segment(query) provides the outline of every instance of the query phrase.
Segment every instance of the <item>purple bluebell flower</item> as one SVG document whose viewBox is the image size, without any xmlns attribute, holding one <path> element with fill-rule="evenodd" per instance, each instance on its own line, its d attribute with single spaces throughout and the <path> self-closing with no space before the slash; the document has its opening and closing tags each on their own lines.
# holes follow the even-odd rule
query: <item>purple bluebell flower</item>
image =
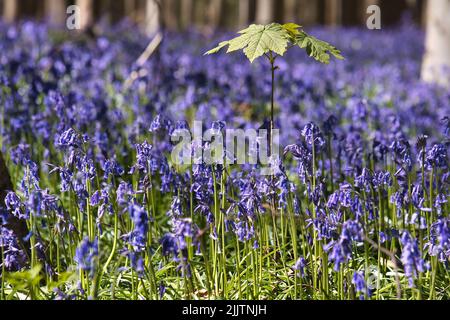
<svg viewBox="0 0 450 320">
<path fill-rule="evenodd" d="M 335 127 L 338 122 L 338 119 L 333 115 L 331 115 L 324 121 L 323 126 L 323 130 L 325 135 L 328 136 L 333 136 L 335 135 L 334 132 Z"/>
<path fill-rule="evenodd" d="M 136 147 L 137 154 L 136 156 L 137 160 L 135 166 L 132 168 L 134 168 L 147 172 L 150 167 L 152 158 L 152 152 L 153 146 L 151 145 L 146 141 L 145 141 L 141 144 L 137 144 Z"/>
<path fill-rule="evenodd" d="M 133 222 L 134 228 L 132 232 L 127 236 L 125 237 L 130 245 L 132 246 L 135 252 L 144 252 L 147 245 L 147 236 L 149 225 L 149 217 L 147 211 L 142 207 L 136 204 L 129 204 L 128 209 L 128 213 L 130 217 Z"/>
<path fill-rule="evenodd" d="M 85 238 L 80 244 L 76 250 L 74 259 L 80 269 L 89 272 L 92 277 L 96 269 L 97 261 L 96 261 L 98 254 L 98 241 L 97 237 L 92 243 L 88 238 Z"/>
<path fill-rule="evenodd" d="M 5 199 L 5 204 L 7 209 L 15 216 L 21 219 L 27 219 L 28 217 L 24 212 L 24 206 L 22 202 L 16 193 L 12 192 L 8 192 Z"/>
<path fill-rule="evenodd" d="M 364 295 L 366 292 L 367 291 L 366 286 L 364 274 L 363 272 L 355 272 L 352 278 L 352 282 L 355 286 L 355 291 L 358 293 L 360 293 L 360 300 L 364 300 Z"/>
<path fill-rule="evenodd" d="M 132 185 L 124 181 L 122 181 L 117 188 L 116 193 L 116 199 L 119 206 L 123 207 L 127 207 L 129 203 L 130 203 L 132 198 L 135 193 L 133 189 Z"/>
<path fill-rule="evenodd" d="M 427 166 L 429 169 L 434 168 L 448 168 L 448 163 L 447 148 L 442 144 L 436 144 L 427 152 L 426 156 L 426 160 Z"/>
<path fill-rule="evenodd" d="M 353 220 L 349 220 L 345 222 L 342 228 L 342 232 L 339 238 L 336 242 L 331 242 L 324 248 L 328 251 L 331 247 L 330 261 L 334 262 L 334 270 L 339 271 L 342 264 L 347 262 L 351 259 L 352 253 L 352 246 L 353 242 L 362 242 L 364 235 L 363 230 L 361 224 Z"/>
<path fill-rule="evenodd" d="M 174 197 L 172 201 L 172 203 L 170 209 L 167 213 L 168 216 L 174 218 L 180 217 L 183 215 L 183 211 L 180 197 Z"/>
<path fill-rule="evenodd" d="M 29 161 L 30 161 L 31 157 L 30 150 L 30 146 L 26 144 L 19 144 L 19 145 L 15 147 L 10 149 L 10 157 L 12 161 L 15 165 L 22 165 L 26 166 Z"/>
<path fill-rule="evenodd" d="M 159 298 L 161 299 L 163 298 L 166 291 L 166 287 L 163 282 L 160 282 L 159 289 Z"/>
<path fill-rule="evenodd" d="M 297 273 L 296 273 L 298 277 L 304 278 L 305 276 L 305 269 L 307 265 L 307 261 L 302 257 L 300 257 L 296 262 L 293 268 Z"/>
<path fill-rule="evenodd" d="M 373 178 L 372 174 L 369 169 L 365 168 L 364 167 L 360 175 L 356 177 L 355 178 L 355 186 L 366 191 L 366 192 L 370 192 L 371 187 L 373 182 Z"/>
<path fill-rule="evenodd" d="M 401 138 L 393 141 L 390 146 L 390 148 L 393 160 L 399 165 L 403 166 L 408 172 L 411 171 L 412 165 L 412 160 L 411 155 L 410 146 L 409 142 L 405 139 Z"/>
<path fill-rule="evenodd" d="M 156 133 L 163 130 L 170 133 L 172 132 L 172 121 L 163 115 L 162 114 L 158 114 L 154 119 L 151 124 L 149 130 L 150 132 L 155 133 Z"/>
<path fill-rule="evenodd" d="M 301 131 L 301 135 L 304 137 L 307 144 L 311 146 L 314 144 L 317 152 L 325 143 L 325 140 L 324 140 L 321 132 L 318 126 L 317 126 L 313 123 L 307 123 Z"/>
<path fill-rule="evenodd" d="M 388 240 L 388 238 L 386 234 L 384 232 L 380 231 L 379 234 L 379 242 L 383 244 L 384 243 Z"/>
<path fill-rule="evenodd" d="M 442 119 L 443 127 L 444 130 L 443 130 L 445 137 L 450 138 L 450 117 L 448 116 L 447 116 Z"/>
<path fill-rule="evenodd" d="M 6 270 L 13 271 L 17 271 L 24 267 L 26 263 L 27 259 L 26 253 L 25 253 L 16 236 L 13 231 L 5 227 L 0 225 L 0 247 L 3 252 L 4 257 L 2 262 L 0 266 L 4 266 Z"/>
<path fill-rule="evenodd" d="M 110 159 L 106 161 L 103 166 L 104 175 L 104 179 L 107 179 L 110 175 L 118 177 L 118 176 L 122 176 L 124 174 L 124 170 L 120 164 L 114 159 Z"/>
<path fill-rule="evenodd" d="M 60 136 L 57 145 L 63 147 L 67 147 L 80 148 L 82 144 L 82 140 L 80 136 L 74 129 L 70 128 L 62 133 Z"/>
<path fill-rule="evenodd" d="M 429 254 L 432 256 L 437 256 L 441 262 L 447 262 L 450 256 L 450 218 L 440 218 L 435 222 L 434 222 L 431 229 L 430 240 L 427 244 Z"/>
<path fill-rule="evenodd" d="M 177 240 L 175 235 L 171 233 L 166 233 L 160 240 L 160 242 L 162 246 L 162 254 L 165 256 L 172 255 L 177 258 L 178 251 L 178 247 Z"/>
<path fill-rule="evenodd" d="M 413 238 L 408 231 L 404 231 L 401 236 L 402 252 L 401 257 L 401 261 L 404 267 L 406 276 L 408 277 L 410 287 L 414 287 L 414 279 L 419 275 L 417 274 L 426 271 L 426 266 L 421 253 L 419 249 L 417 239 Z"/>
<path fill-rule="evenodd" d="M 422 208 L 425 201 L 424 192 L 422 187 L 421 184 L 417 184 L 412 187 L 411 196 L 411 201 L 414 206 L 418 209 Z"/>
</svg>

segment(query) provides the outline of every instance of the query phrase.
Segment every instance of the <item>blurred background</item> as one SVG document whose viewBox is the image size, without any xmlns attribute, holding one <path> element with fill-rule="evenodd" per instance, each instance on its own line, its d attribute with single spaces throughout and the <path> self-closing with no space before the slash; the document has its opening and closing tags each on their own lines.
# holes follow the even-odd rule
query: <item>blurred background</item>
<svg viewBox="0 0 450 320">
<path fill-rule="evenodd" d="M 76 29 L 86 30 L 95 35 L 99 34 L 96 29 L 124 21 L 131 22 L 138 26 L 150 36 L 157 35 L 156 40 L 160 40 L 161 30 L 179 32 L 192 28 L 204 33 L 212 33 L 218 30 L 235 31 L 252 23 L 265 24 L 271 22 L 295 22 L 305 26 L 354 27 L 367 30 L 368 19 L 375 13 L 367 9 L 374 4 L 381 15 L 381 29 L 385 30 L 400 24 L 414 24 L 426 32 L 425 51 L 422 76 L 425 81 L 436 81 L 450 86 L 449 72 L 450 66 L 450 0 L 0 0 L 0 15 L 3 22 L 12 23 L 29 19 L 46 22 L 50 25 L 64 29 L 73 11 L 68 10 L 73 5 L 77 5 L 77 22 Z"/>
<path fill-rule="evenodd" d="M 426 0 L 71 0 L 0 0 L 0 9 L 4 20 L 8 22 L 30 18 L 49 21 L 55 24 L 64 24 L 66 17 L 66 8 L 74 3 L 80 5 L 87 16 L 90 23 L 100 21 L 114 23 L 126 18 L 140 24 L 148 23 L 150 16 L 155 16 L 155 8 L 158 8 L 160 24 L 169 30 L 181 30 L 191 27 L 213 29 L 235 29 L 253 22 L 260 23 L 294 21 L 306 26 L 314 25 L 345 26 L 365 26 L 368 15 L 366 11 L 368 6 L 375 4 L 381 8 L 382 25 L 386 26 L 398 24 L 406 14 L 418 25 L 425 26 L 426 22 Z"/>
</svg>

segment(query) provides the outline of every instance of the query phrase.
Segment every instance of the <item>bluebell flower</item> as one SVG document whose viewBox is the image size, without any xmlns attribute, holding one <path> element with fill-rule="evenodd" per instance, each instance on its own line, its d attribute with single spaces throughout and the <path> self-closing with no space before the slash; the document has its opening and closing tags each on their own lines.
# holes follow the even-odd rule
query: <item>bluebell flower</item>
<svg viewBox="0 0 450 320">
<path fill-rule="evenodd" d="M 352 282 L 355 286 L 355 291 L 358 293 L 360 293 L 360 300 L 364 300 L 364 295 L 366 292 L 367 291 L 366 286 L 364 274 L 363 272 L 355 272 L 352 278 Z"/>
<path fill-rule="evenodd" d="M 183 211 L 180 197 L 177 197 L 177 196 L 173 198 L 172 203 L 170 209 L 167 213 L 168 216 L 174 218 L 180 217 L 183 215 Z"/>
<path fill-rule="evenodd" d="M 363 242 L 364 233 L 361 224 L 353 220 L 349 220 L 344 223 L 341 234 L 339 238 L 336 242 L 332 242 L 325 246 L 325 250 L 329 250 L 331 247 L 331 252 L 329 257 L 330 261 L 334 262 L 334 270 L 339 271 L 341 267 L 341 264 L 348 262 L 351 258 L 352 254 L 352 246 L 353 242 Z"/>
<path fill-rule="evenodd" d="M 132 167 L 145 172 L 146 172 L 150 169 L 152 158 L 152 152 L 153 146 L 147 143 L 149 142 L 145 141 L 141 144 L 137 144 L 136 147 L 137 154 L 136 157 L 136 163 L 134 167 Z"/>
<path fill-rule="evenodd" d="M 166 291 L 166 287 L 163 282 L 160 282 L 159 289 L 159 298 L 161 299 L 163 298 Z"/>
<path fill-rule="evenodd" d="M 21 219 L 27 219 L 28 217 L 24 212 L 24 207 L 22 202 L 16 193 L 12 192 L 8 192 L 5 198 L 5 204 L 7 209 L 15 216 Z"/>
<path fill-rule="evenodd" d="M 85 238 L 80 244 L 76 250 L 74 259 L 80 269 L 89 272 L 91 276 L 93 276 L 97 265 L 97 261 L 96 260 L 98 256 L 98 241 L 97 237 L 92 243 L 88 238 Z"/>
<path fill-rule="evenodd" d="M 450 117 L 448 116 L 447 116 L 442 119 L 443 127 L 444 131 L 443 129 L 444 135 L 448 138 L 450 138 Z"/>
<path fill-rule="evenodd" d="M 162 114 L 158 114 L 154 119 L 151 124 L 149 130 L 150 132 L 155 133 L 156 133 L 163 130 L 171 134 L 172 130 L 172 121 L 163 115 Z"/>
<path fill-rule="evenodd" d="M 109 159 L 104 163 L 103 167 L 104 175 L 104 179 L 107 179 L 110 175 L 115 176 L 121 176 L 124 174 L 124 170 L 120 164 L 114 159 Z"/>
<path fill-rule="evenodd" d="M 162 246 L 162 254 L 165 256 L 172 255 L 177 258 L 178 250 L 178 245 L 177 240 L 175 235 L 171 233 L 166 233 L 160 240 L 160 242 Z"/>
<path fill-rule="evenodd" d="M 29 161 L 30 161 L 31 157 L 30 150 L 30 146 L 26 144 L 19 144 L 19 145 L 15 147 L 10 149 L 10 157 L 12 161 L 15 165 L 22 165 L 26 166 Z"/>
<path fill-rule="evenodd" d="M 410 287 L 414 287 L 414 279 L 419 275 L 417 274 L 426 271 L 426 266 L 421 253 L 419 249 L 417 239 L 413 238 L 408 231 L 404 231 L 401 236 L 402 252 L 401 257 L 401 261 L 404 267 L 406 276 L 408 277 Z"/>
<path fill-rule="evenodd" d="M 447 262 L 450 256 L 450 218 L 440 218 L 435 222 L 434 222 L 431 228 L 430 241 L 425 245 L 428 247 L 428 251 L 431 256 L 437 256 L 441 262 Z"/>
<path fill-rule="evenodd" d="M 408 172 L 411 171 L 412 165 L 412 160 L 411 155 L 410 146 L 409 142 L 405 139 L 401 138 L 402 139 L 397 139 L 392 142 L 389 148 L 390 148 L 393 160 L 398 164 L 404 167 Z"/>
<path fill-rule="evenodd" d="M 4 266 L 6 270 L 11 271 L 17 271 L 21 269 L 26 264 L 27 258 L 26 254 L 23 249 L 13 231 L 5 227 L 0 225 L 0 247 L 3 252 L 4 258 L 1 262 L 0 267 Z"/>
<path fill-rule="evenodd" d="M 427 166 L 429 169 L 434 168 L 448 168 L 448 163 L 447 148 L 442 144 L 436 144 L 427 152 L 426 156 L 426 160 Z"/>
<path fill-rule="evenodd" d="M 314 145 L 316 149 L 316 153 L 325 143 L 325 141 L 319 128 L 313 123 L 307 123 L 301 131 L 301 135 L 304 137 L 307 144 L 311 146 L 314 144 Z"/>
<path fill-rule="evenodd" d="M 132 198 L 135 193 L 133 189 L 132 185 L 124 181 L 122 181 L 117 188 L 116 193 L 116 200 L 119 206 L 123 207 L 127 207 L 129 203 L 130 203 Z"/>
<path fill-rule="evenodd" d="M 379 234 L 379 241 L 381 244 L 385 243 L 388 239 L 387 235 L 384 232 L 380 231 Z"/>
<path fill-rule="evenodd" d="M 128 237 L 126 237 L 129 243 L 133 248 L 135 252 L 144 252 L 147 245 L 147 236 L 149 225 L 149 217 L 147 211 L 142 207 L 136 204 L 129 204 L 128 209 L 128 213 L 130 217 L 133 222 L 134 229 Z"/>
<path fill-rule="evenodd" d="M 80 148 L 82 144 L 82 141 L 80 136 L 74 129 L 70 128 L 62 133 L 59 138 L 58 142 L 58 146 L 65 147 L 67 147 Z"/>
<path fill-rule="evenodd" d="M 323 126 L 323 130 L 325 135 L 328 136 L 334 136 L 334 131 L 335 127 L 338 122 L 338 119 L 333 115 L 331 115 L 324 121 Z"/>
<path fill-rule="evenodd" d="M 414 206 L 418 209 L 422 208 L 425 201 L 424 192 L 421 184 L 417 184 L 412 187 L 411 196 L 411 201 Z"/>
<path fill-rule="evenodd" d="M 356 177 L 355 178 L 355 186 L 364 190 L 367 192 L 370 192 L 372 185 L 373 181 L 373 177 L 372 174 L 369 169 L 365 168 L 364 167 L 360 175 Z"/>
<path fill-rule="evenodd" d="M 302 257 L 300 257 L 296 262 L 293 268 L 297 273 L 296 273 L 298 277 L 304 278 L 305 276 L 305 269 L 307 264 L 306 260 Z"/>
</svg>

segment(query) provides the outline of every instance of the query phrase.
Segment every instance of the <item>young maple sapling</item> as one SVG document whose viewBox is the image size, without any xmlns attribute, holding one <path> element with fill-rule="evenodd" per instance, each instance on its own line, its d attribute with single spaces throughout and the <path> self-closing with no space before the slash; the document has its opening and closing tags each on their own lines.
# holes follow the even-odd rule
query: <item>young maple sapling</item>
<svg viewBox="0 0 450 320">
<path fill-rule="evenodd" d="M 324 64 L 330 63 L 330 54 L 336 58 L 341 60 L 345 59 L 337 48 L 326 42 L 318 39 L 306 33 L 300 25 L 293 23 L 282 24 L 276 23 L 272 23 L 267 25 L 259 25 L 253 24 L 245 29 L 238 32 L 240 35 L 230 40 L 221 42 L 217 47 L 205 53 L 205 55 L 218 53 L 223 48 L 228 46 L 227 53 L 242 50 L 251 63 L 260 57 L 265 56 L 270 63 L 272 80 L 271 99 L 270 130 L 270 146 L 272 143 L 272 131 L 274 128 L 274 103 L 275 81 L 275 72 L 278 68 L 275 64 L 277 58 L 284 55 L 287 50 L 293 47 L 298 47 L 305 50 L 309 56 Z"/>
</svg>

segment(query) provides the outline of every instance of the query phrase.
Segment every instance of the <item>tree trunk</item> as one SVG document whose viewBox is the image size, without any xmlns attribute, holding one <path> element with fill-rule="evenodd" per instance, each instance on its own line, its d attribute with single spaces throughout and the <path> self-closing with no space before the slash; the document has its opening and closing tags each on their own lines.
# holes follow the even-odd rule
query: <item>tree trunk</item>
<svg viewBox="0 0 450 320">
<path fill-rule="evenodd" d="M 115 24 L 120 22 L 124 17 L 125 11 L 125 3 L 123 3 L 127 1 L 119 0 L 110 0 L 108 8 L 110 12 L 111 22 L 111 23 Z"/>
<path fill-rule="evenodd" d="M 93 1 L 91 0 L 76 0 L 76 5 L 79 6 L 80 10 L 80 25 L 79 23 L 80 29 L 82 29 L 83 30 L 91 26 L 93 21 Z"/>
<path fill-rule="evenodd" d="M 301 24 L 301 21 L 298 21 L 297 12 L 297 1 L 295 0 L 284 0 L 284 22 L 293 22 Z"/>
<path fill-rule="evenodd" d="M 296 22 L 301 25 L 310 26 L 310 25 L 314 25 L 318 23 L 318 5 L 317 1 L 305 0 L 298 0 L 298 4 L 297 15 L 300 19 Z"/>
<path fill-rule="evenodd" d="M 399 23 L 404 13 L 410 8 L 408 4 L 409 0 L 394 0 L 396 1 L 379 0 L 379 5 L 381 10 L 382 24 L 385 26 L 394 25 Z"/>
<path fill-rule="evenodd" d="M 64 1 L 58 0 L 45 0 L 45 11 L 46 19 L 48 20 L 50 24 L 54 25 L 59 26 L 63 25 L 66 19 L 66 7 Z"/>
<path fill-rule="evenodd" d="M 24 248 L 25 252 L 28 252 L 30 248 L 29 246 L 29 242 L 25 242 L 23 239 L 29 234 L 28 229 L 25 221 L 17 218 L 9 214 L 8 219 L 6 226 L 8 229 L 12 230 L 17 238 L 19 244 Z M 13 191 L 13 187 L 8 170 L 3 159 L 2 153 L 0 151 L 0 207 L 4 207 L 5 197 L 9 191 Z M 1 256 L 0 261 L 1 263 Z"/>
<path fill-rule="evenodd" d="M 145 29 L 147 34 L 149 35 L 153 35 L 160 30 L 160 21 L 161 20 L 160 13 L 160 5 L 157 1 L 153 0 L 146 0 L 145 15 Z"/>
<path fill-rule="evenodd" d="M 176 5 L 175 0 L 161 0 L 161 14 L 162 12 L 165 27 L 169 29 L 170 30 L 177 30 L 178 28 L 177 14 L 176 9 Z M 151 0 L 146 0 L 149 1 L 153 1 Z"/>
<path fill-rule="evenodd" d="M 367 24 L 363 18 L 363 14 L 367 12 L 367 7 L 368 6 L 364 7 L 364 3 L 360 0 L 342 0 L 342 18 L 341 23 L 345 26 L 364 26 Z"/>
<path fill-rule="evenodd" d="M 274 4 L 273 0 L 258 0 L 256 6 L 256 22 L 259 24 L 267 24 L 273 21 Z"/>
<path fill-rule="evenodd" d="M 181 0 L 181 27 L 184 31 L 185 30 L 190 27 L 192 22 L 193 16 L 193 0 Z"/>
<path fill-rule="evenodd" d="M 427 24 L 426 47 L 422 70 L 422 79 L 428 82 L 434 82 L 445 86 L 450 87 L 450 4 L 450 0 L 428 0 L 427 11 Z"/>
<path fill-rule="evenodd" d="M 222 0 L 211 0 L 209 1 L 208 12 L 208 24 L 210 28 L 216 29 L 219 25 L 220 21 L 220 17 L 222 5 Z"/>
<path fill-rule="evenodd" d="M 9 23 L 14 22 L 17 17 L 18 12 L 18 1 L 16 0 L 3 0 L 3 18 L 5 22 Z"/>
<path fill-rule="evenodd" d="M 243 28 L 247 26 L 249 23 L 249 13 L 250 5 L 249 0 L 239 0 L 238 15 L 238 20 L 239 28 Z"/>
<path fill-rule="evenodd" d="M 131 20 L 132 21 L 136 21 L 136 1 L 134 0 L 125 0 L 124 3 L 124 12 L 127 18 Z"/>
<path fill-rule="evenodd" d="M 336 26 L 341 24 L 342 22 L 341 17 L 342 19 L 342 1 L 340 0 L 326 0 L 325 3 L 325 22 L 327 25 Z"/>
</svg>

